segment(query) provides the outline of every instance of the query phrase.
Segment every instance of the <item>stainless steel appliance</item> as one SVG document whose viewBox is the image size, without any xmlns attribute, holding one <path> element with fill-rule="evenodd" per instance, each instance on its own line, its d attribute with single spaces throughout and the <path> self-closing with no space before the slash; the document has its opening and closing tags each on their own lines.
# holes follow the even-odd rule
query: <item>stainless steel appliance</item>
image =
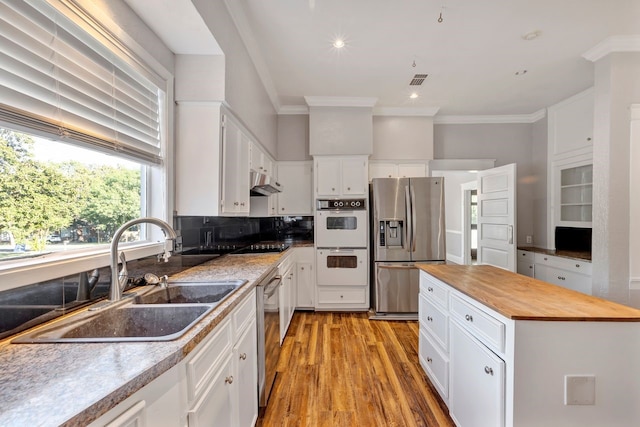
<svg viewBox="0 0 640 427">
<path fill-rule="evenodd" d="M 367 199 L 321 199 L 317 201 L 316 222 L 316 247 L 317 285 L 324 286 L 368 286 L 368 256 L 367 245 L 369 224 L 368 226 Z"/>
<path fill-rule="evenodd" d="M 282 283 L 281 277 L 277 275 L 278 271 L 275 267 L 257 286 L 257 300 L 258 376 L 259 406 L 262 408 L 266 407 L 276 374 L 276 369 L 280 352 L 280 305 L 279 290 Z"/>
<path fill-rule="evenodd" d="M 374 279 L 371 298 L 375 316 L 386 316 L 396 314 L 409 318 L 418 317 L 419 270 L 415 266 L 416 262 L 444 263 L 446 254 L 445 248 L 444 183 L 443 178 L 377 178 L 372 180 L 371 189 L 372 221 L 372 264 Z"/>
</svg>

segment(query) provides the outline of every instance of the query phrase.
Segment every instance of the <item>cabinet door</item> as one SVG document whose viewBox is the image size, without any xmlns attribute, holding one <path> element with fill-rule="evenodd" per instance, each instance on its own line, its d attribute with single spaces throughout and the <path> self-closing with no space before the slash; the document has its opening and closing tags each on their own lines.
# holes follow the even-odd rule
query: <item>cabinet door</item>
<svg viewBox="0 0 640 427">
<path fill-rule="evenodd" d="M 243 134 L 238 125 L 226 115 L 223 137 L 223 146 L 222 209 L 222 213 L 227 214 L 236 214 L 249 213 L 249 141 Z"/>
<path fill-rule="evenodd" d="M 319 196 L 336 196 L 340 194 L 340 159 L 328 158 L 321 158 L 316 160 L 317 188 L 317 192 Z"/>
<path fill-rule="evenodd" d="M 280 314 L 280 322 L 281 344 L 286 336 L 291 319 L 293 314 L 295 301 L 294 299 L 295 295 L 294 290 L 294 264 L 282 275 L 282 285 L 280 295 L 280 305 L 281 309 Z"/>
<path fill-rule="evenodd" d="M 534 278 L 534 265 L 532 262 L 526 261 L 518 261 L 517 266 L 517 273 L 530 277 Z"/>
<path fill-rule="evenodd" d="M 426 164 L 398 164 L 398 177 L 402 178 L 421 177 L 427 177 L 427 171 Z"/>
<path fill-rule="evenodd" d="M 369 179 L 370 181 L 375 178 L 386 178 L 397 177 L 398 170 L 396 164 L 390 163 L 370 163 L 369 168 Z"/>
<path fill-rule="evenodd" d="M 263 159 L 262 161 L 263 154 L 261 150 L 255 142 L 251 140 L 250 149 L 250 170 L 258 172 L 262 172 L 263 166 Z"/>
<path fill-rule="evenodd" d="M 590 295 L 592 292 L 592 280 L 591 276 L 584 275 L 546 265 L 536 264 L 535 271 L 535 277 L 541 280 L 560 286 Z"/>
<path fill-rule="evenodd" d="M 254 317 L 249 327 L 240 338 L 237 345 L 234 349 L 234 355 L 236 366 L 234 379 L 236 394 L 235 398 L 237 405 L 237 427 L 251 427 L 255 425 L 258 415 L 258 401 L 257 350 L 256 321 Z"/>
<path fill-rule="evenodd" d="M 213 377 L 209 386 L 201 398 L 188 413 L 188 423 L 189 427 L 196 427 L 233 426 L 233 416 L 235 408 L 234 379 L 232 373 L 232 359 L 230 354 L 221 366 L 216 376 Z"/>
<path fill-rule="evenodd" d="M 296 304 L 297 308 L 314 308 L 315 285 L 314 282 L 313 266 L 312 262 L 298 262 L 296 276 L 297 303 Z"/>
<path fill-rule="evenodd" d="M 592 227 L 592 210 L 593 166 L 590 160 L 566 165 L 557 166 L 554 168 L 555 182 L 555 190 L 556 196 L 554 201 L 557 207 L 556 218 L 556 225 L 587 228 Z"/>
<path fill-rule="evenodd" d="M 312 162 L 294 162 L 292 163 L 280 163 L 278 167 L 278 181 L 283 185 L 283 191 L 277 195 L 278 201 L 278 214 L 283 215 L 313 215 L 313 209 L 312 180 Z"/>
<path fill-rule="evenodd" d="M 589 89 L 548 108 L 549 116 L 548 120 L 549 132 L 549 142 L 552 158 L 557 158 L 561 156 L 571 155 L 582 150 L 592 150 L 593 125 L 594 121 L 594 93 L 593 89 Z"/>
<path fill-rule="evenodd" d="M 467 427 L 482 427 L 489 426 L 500 427 L 505 425 L 505 362 L 459 325 L 456 321 L 452 321 L 450 327 L 451 332 L 449 405 L 450 413 L 457 425 Z"/>
<path fill-rule="evenodd" d="M 342 178 L 342 194 L 347 195 L 363 195 L 368 192 L 367 187 L 368 182 L 367 175 L 367 162 L 361 159 L 344 159 L 341 166 Z"/>
</svg>

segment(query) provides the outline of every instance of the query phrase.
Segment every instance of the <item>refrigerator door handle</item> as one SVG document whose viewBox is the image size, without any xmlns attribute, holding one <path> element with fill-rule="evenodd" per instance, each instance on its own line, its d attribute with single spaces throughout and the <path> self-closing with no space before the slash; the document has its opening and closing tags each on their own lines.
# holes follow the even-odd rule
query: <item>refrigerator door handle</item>
<svg viewBox="0 0 640 427">
<path fill-rule="evenodd" d="M 410 264 L 405 264 L 407 263 L 399 264 L 381 264 L 377 263 L 377 268 L 382 269 L 413 269 L 417 268 L 414 263 Z"/>
<path fill-rule="evenodd" d="M 416 252 L 417 228 L 416 226 L 417 222 L 416 205 L 415 196 L 415 192 L 413 186 L 410 188 L 411 198 L 411 216 L 412 214 L 411 225 L 412 239 L 411 252 Z"/>
<path fill-rule="evenodd" d="M 408 184 L 405 188 L 405 197 L 406 217 L 407 223 L 405 227 L 405 241 L 407 246 L 407 251 L 412 252 L 413 243 L 411 240 L 413 234 L 410 235 L 410 232 L 413 228 L 413 222 L 412 207 L 410 201 L 411 201 L 410 190 Z"/>
</svg>

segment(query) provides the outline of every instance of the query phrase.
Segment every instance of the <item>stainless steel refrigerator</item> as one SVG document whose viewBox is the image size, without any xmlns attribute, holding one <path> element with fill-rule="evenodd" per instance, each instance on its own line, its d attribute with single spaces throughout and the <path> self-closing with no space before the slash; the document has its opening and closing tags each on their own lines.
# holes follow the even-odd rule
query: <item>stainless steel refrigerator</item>
<svg viewBox="0 0 640 427">
<path fill-rule="evenodd" d="M 396 314 L 412 317 L 418 313 L 419 271 L 414 264 L 419 262 L 436 263 L 445 263 L 445 245 L 444 180 L 439 178 L 376 178 L 371 181 L 371 196 L 372 276 L 374 280 L 371 297 L 374 316 Z"/>
</svg>

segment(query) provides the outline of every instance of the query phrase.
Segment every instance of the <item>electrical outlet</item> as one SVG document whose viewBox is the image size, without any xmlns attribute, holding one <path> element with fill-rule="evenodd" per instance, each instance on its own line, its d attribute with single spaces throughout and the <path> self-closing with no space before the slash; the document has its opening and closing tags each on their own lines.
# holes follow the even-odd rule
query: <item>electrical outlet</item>
<svg viewBox="0 0 640 427">
<path fill-rule="evenodd" d="M 595 375 L 565 375 L 565 394 L 564 405 L 595 405 Z"/>
<path fill-rule="evenodd" d="M 533 240 L 533 236 L 529 235 L 527 235 L 526 238 L 526 243 L 528 244 L 532 244 Z"/>
</svg>

